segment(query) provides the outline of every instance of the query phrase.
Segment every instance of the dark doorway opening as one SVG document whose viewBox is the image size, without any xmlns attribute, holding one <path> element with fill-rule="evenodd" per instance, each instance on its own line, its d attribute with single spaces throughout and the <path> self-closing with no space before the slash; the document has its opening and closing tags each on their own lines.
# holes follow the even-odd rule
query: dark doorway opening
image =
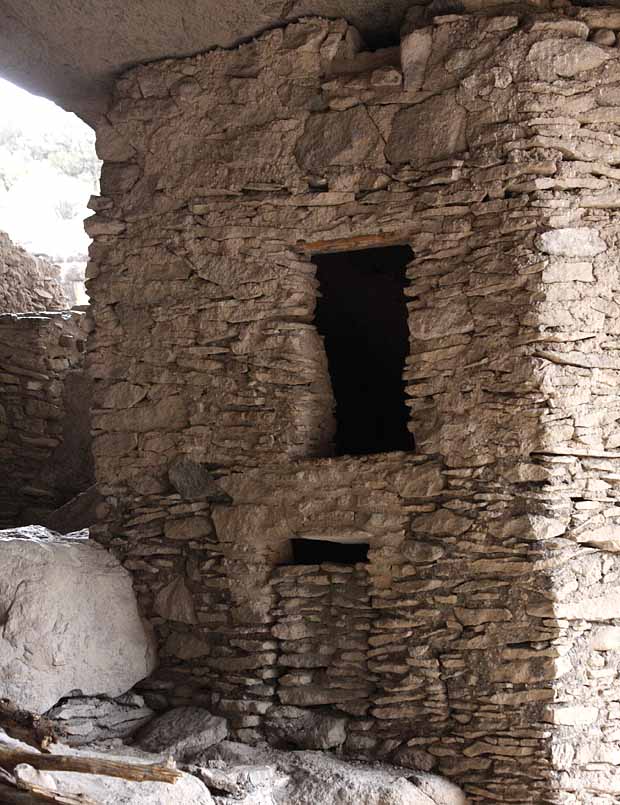
<svg viewBox="0 0 620 805">
<path fill-rule="evenodd" d="M 291 540 L 293 559 L 293 564 L 304 565 L 315 565 L 325 563 L 352 565 L 358 563 L 368 563 L 369 543 L 342 543 L 329 540 L 317 540 L 301 538 L 296 538 Z"/>
<path fill-rule="evenodd" d="M 313 257 L 320 286 L 315 319 L 317 329 L 324 339 L 336 408 L 335 455 L 358 455 L 414 449 L 413 435 L 406 429 L 409 417 L 402 376 L 409 345 L 408 313 L 404 291 L 406 284 L 406 265 L 414 258 L 411 249 L 405 245 L 358 251 L 317 255 Z"/>
</svg>

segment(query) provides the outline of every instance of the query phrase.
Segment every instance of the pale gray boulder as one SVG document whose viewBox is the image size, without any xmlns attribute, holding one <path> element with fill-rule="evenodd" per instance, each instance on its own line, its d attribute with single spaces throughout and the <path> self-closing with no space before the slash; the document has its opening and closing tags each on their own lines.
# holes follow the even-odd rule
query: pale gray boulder
<svg viewBox="0 0 620 805">
<path fill-rule="evenodd" d="M 17 707 L 36 713 L 44 713 L 63 697 L 76 690 L 88 695 L 119 696 L 149 674 L 156 665 L 154 639 L 140 618 L 130 576 L 113 556 L 102 547 L 88 540 L 86 531 L 62 537 L 39 527 L 0 532 L 0 697 L 10 699 Z"/>
<path fill-rule="evenodd" d="M 459 787 L 449 781 L 435 775 L 416 772 L 382 763 L 347 761 L 324 752 L 312 751 L 286 752 L 265 747 L 253 748 L 233 742 L 224 741 L 197 758 L 195 771 L 211 788 L 214 795 L 219 791 L 218 805 L 341 805 L 441 805 L 466 805 L 467 799 Z M 262 770 L 274 768 L 274 773 L 270 779 Z"/>
</svg>

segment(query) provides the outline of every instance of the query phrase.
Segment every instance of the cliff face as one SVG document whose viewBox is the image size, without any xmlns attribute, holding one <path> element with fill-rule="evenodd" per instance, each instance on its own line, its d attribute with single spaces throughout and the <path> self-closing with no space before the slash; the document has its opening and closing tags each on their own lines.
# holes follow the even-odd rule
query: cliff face
<svg viewBox="0 0 620 805">
<path fill-rule="evenodd" d="M 59 269 L 48 261 L 30 254 L 22 248 L 13 243 L 7 234 L 0 231 L 0 313 L 17 313 L 68 308 L 69 304 L 59 282 Z"/>
</svg>

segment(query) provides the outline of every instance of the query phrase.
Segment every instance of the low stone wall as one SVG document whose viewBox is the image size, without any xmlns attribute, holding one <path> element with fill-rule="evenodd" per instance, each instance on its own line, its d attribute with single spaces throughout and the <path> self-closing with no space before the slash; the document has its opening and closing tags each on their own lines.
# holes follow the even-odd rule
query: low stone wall
<svg viewBox="0 0 620 805">
<path fill-rule="evenodd" d="M 53 313 L 0 315 L 0 461 L 2 468 L 0 487 L 0 527 L 41 522 L 47 515 L 93 483 L 92 458 L 90 448 L 90 405 L 91 385 L 83 370 L 86 329 L 84 314 L 76 311 Z"/>
<path fill-rule="evenodd" d="M 22 248 L 13 243 L 7 234 L 0 231 L 0 313 L 17 313 L 52 310 L 61 310 L 69 307 L 68 302 L 60 284 L 60 269 L 44 258 L 35 257 Z"/>
</svg>

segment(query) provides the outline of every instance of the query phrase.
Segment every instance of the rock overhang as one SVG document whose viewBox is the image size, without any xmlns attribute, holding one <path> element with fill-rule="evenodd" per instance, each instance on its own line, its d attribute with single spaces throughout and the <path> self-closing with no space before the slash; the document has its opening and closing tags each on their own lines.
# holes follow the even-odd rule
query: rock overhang
<svg viewBox="0 0 620 805">
<path fill-rule="evenodd" d="M 3 23 L 0 33 L 0 75 L 35 93 L 45 95 L 92 124 L 105 111 L 114 81 L 129 67 L 170 57 L 186 56 L 218 47 L 231 47 L 267 29 L 304 16 L 318 15 L 346 18 L 359 29 L 371 45 L 381 46 L 389 36 L 396 38 L 410 0 L 400 0 L 387 4 L 378 0 L 283 0 L 238 0 L 230 5 L 212 0 L 177 0 L 173 4 L 162 0 L 144 0 L 129 4 L 116 0 L 103 4 L 90 0 L 78 3 L 68 0 L 40 3 L 35 0 L 1 0 L 0 7 Z"/>
<path fill-rule="evenodd" d="M 308 16 L 343 18 L 357 28 L 370 48 L 381 48 L 397 42 L 402 28 L 418 27 L 435 14 L 476 12 L 500 8 L 495 0 L 394 0 L 390 3 L 374 0 L 240 0 L 232 4 L 219 3 L 214 0 L 177 0 L 173 4 L 160 0 L 144 0 L 129 4 L 116 0 L 103 4 L 88 0 L 78 4 L 68 0 L 40 3 L 35 0 L 0 0 L 3 24 L 0 33 L 0 75 L 32 92 L 48 97 L 93 125 L 107 108 L 114 82 L 125 70 L 136 65 L 168 58 L 184 57 L 219 47 L 233 47 L 269 29 Z M 551 0 L 540 3 L 515 3 L 515 7 L 538 12 L 552 9 Z M 604 4 L 612 14 L 620 0 Z"/>
</svg>

